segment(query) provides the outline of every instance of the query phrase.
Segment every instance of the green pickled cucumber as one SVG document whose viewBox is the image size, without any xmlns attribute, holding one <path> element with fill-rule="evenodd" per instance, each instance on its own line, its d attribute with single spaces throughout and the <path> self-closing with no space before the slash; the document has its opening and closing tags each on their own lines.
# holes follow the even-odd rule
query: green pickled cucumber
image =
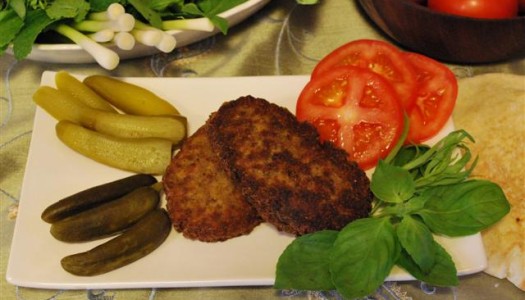
<svg viewBox="0 0 525 300">
<path fill-rule="evenodd" d="M 171 115 L 176 117 L 181 113 L 170 103 L 157 95 L 151 91 L 140 86 L 111 77 L 102 75 L 92 75 L 84 78 L 83 83 L 93 90 L 110 103 L 124 112 L 130 114 L 148 116 Z"/>
<path fill-rule="evenodd" d="M 111 106 L 111 104 L 104 99 L 95 92 L 81 81 L 70 74 L 66 71 L 63 70 L 56 73 L 55 78 L 55 83 L 58 90 L 62 91 L 86 105 L 93 108 L 110 112 L 117 113 L 117 110 Z"/>
<path fill-rule="evenodd" d="M 52 224 L 50 231 L 53 236 L 60 241 L 69 242 L 80 242 L 89 241 L 106 237 L 120 232 L 132 225 L 149 212 L 158 207 L 160 198 L 159 192 L 150 186 L 137 188 L 137 189 L 117 199 L 94 207 Z"/>
<path fill-rule="evenodd" d="M 162 174 L 171 161 L 172 151 L 172 142 L 168 140 L 159 138 L 123 138 L 115 137 L 90 130 L 68 121 L 59 121 L 56 126 L 57 137 L 66 145 L 75 151 L 98 162 L 117 168 L 131 172 L 147 174 Z"/>
<path fill-rule="evenodd" d="M 150 212 L 135 224 L 120 235 L 88 251 L 67 256 L 61 260 L 61 266 L 68 272 L 80 276 L 92 276 L 106 273 L 129 264 L 147 255 L 159 247 L 167 238 L 171 230 L 171 223 L 165 210 L 160 208 Z"/>
<path fill-rule="evenodd" d="M 83 211 L 94 207 L 97 205 L 111 201 L 123 196 L 140 187 L 147 186 L 157 183 L 157 179 L 151 175 L 145 174 L 136 174 L 114 181 L 93 187 L 74 194 L 60 200 L 52 204 L 45 209 L 41 216 L 42 220 L 49 223 L 53 223 Z"/>
<path fill-rule="evenodd" d="M 109 112 L 92 108 L 71 96 L 63 91 L 47 86 L 40 86 L 33 95 L 34 102 L 52 116 L 59 121 L 69 121 L 98 132 L 116 137 L 129 138 L 162 138 L 170 140 L 173 144 L 177 144 L 186 137 L 187 131 L 187 119 L 183 116 L 178 115 L 174 116 L 145 116 L 114 113 Z"/>
</svg>

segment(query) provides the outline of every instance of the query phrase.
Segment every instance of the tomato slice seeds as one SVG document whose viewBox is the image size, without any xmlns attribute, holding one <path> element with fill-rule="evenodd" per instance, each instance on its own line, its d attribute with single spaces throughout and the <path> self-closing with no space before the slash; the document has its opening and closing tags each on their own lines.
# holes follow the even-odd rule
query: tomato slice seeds
<svg viewBox="0 0 525 300">
<path fill-rule="evenodd" d="M 413 66 L 416 68 L 418 85 L 416 102 L 408 112 L 410 123 L 410 127 L 406 143 L 417 144 L 429 139 L 436 135 L 444 126 L 452 114 L 456 101 L 458 90 L 457 80 L 452 71 L 442 64 L 434 60 L 422 55 L 414 53 L 406 53 L 405 55 Z"/>
<path fill-rule="evenodd" d="M 329 141 L 347 151 L 350 160 L 356 161 L 360 167 L 366 170 L 374 166 L 380 158 L 384 158 L 399 139 L 403 125 L 403 111 L 396 93 L 390 84 L 381 76 L 366 69 L 350 66 L 336 67 L 330 71 L 312 79 L 305 87 L 299 97 L 296 110 L 296 116 L 301 121 L 307 121 L 313 124 L 318 130 L 321 141 Z"/>
<path fill-rule="evenodd" d="M 365 40 L 358 40 L 346 44 L 336 49 L 320 61 L 313 71 L 309 82 L 304 88 L 297 101 L 296 116 L 301 121 L 308 121 L 316 127 L 322 141 L 329 141 L 348 152 L 350 160 L 356 161 L 361 168 L 366 170 L 375 166 L 379 160 L 385 158 L 396 144 L 401 136 L 404 124 L 403 116 L 404 112 L 409 116 L 410 126 L 406 143 L 421 143 L 437 134 L 443 127 L 451 116 L 457 95 L 457 81 L 454 75 L 445 65 L 420 54 L 403 52 L 383 41 Z"/>
<path fill-rule="evenodd" d="M 398 94 L 406 110 L 413 105 L 415 98 L 416 77 L 415 72 L 411 64 L 406 61 L 406 59 L 400 51 L 392 45 L 378 40 L 371 40 L 361 39 L 344 44 L 324 57 L 316 66 L 313 71 L 311 77 L 314 78 L 325 72 L 328 72 L 335 67 L 349 65 L 368 69 L 382 76 L 390 82 Z"/>
</svg>

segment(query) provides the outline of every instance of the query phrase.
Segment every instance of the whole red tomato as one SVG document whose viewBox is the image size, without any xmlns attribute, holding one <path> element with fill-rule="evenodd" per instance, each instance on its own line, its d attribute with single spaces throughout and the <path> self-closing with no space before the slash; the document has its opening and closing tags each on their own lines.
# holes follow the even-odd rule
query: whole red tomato
<svg viewBox="0 0 525 300">
<path fill-rule="evenodd" d="M 499 19 L 504 18 L 511 18 L 517 16 L 518 12 L 518 0 L 428 0 L 428 7 L 433 10 L 458 15 L 477 18 Z"/>
</svg>

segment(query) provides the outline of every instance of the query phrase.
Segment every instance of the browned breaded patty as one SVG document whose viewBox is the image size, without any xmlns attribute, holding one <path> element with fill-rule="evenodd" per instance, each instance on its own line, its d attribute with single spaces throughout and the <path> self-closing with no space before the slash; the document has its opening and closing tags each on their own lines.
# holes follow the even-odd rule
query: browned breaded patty
<svg viewBox="0 0 525 300">
<path fill-rule="evenodd" d="M 255 209 L 245 201 L 239 190 L 219 164 L 218 156 L 213 152 L 206 132 L 207 126 L 205 125 L 185 141 L 181 149 L 173 158 L 163 177 L 163 182 L 167 200 L 167 209 L 175 229 L 188 238 L 209 242 L 223 241 L 231 238 L 250 233 L 261 221 Z"/>
<path fill-rule="evenodd" d="M 306 123 L 301 123 L 286 109 L 270 103 L 265 100 L 247 96 L 224 104 L 209 122 L 209 135 L 214 149 L 220 156 L 223 164 L 229 171 L 236 185 L 240 186 L 247 200 L 255 207 L 262 218 L 280 230 L 299 235 L 323 229 L 340 229 L 352 220 L 367 216 L 371 208 L 372 195 L 369 189 L 369 181 L 364 172 L 354 163 L 348 161 L 346 152 L 336 148 L 329 143 L 319 143 L 318 134 L 314 127 Z"/>
</svg>

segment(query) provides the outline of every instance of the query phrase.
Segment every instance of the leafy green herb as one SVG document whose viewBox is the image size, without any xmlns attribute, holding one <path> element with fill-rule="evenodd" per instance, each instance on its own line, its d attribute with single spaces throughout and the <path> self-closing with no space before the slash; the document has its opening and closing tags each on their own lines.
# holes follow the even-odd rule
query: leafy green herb
<svg viewBox="0 0 525 300">
<path fill-rule="evenodd" d="M 459 281 L 457 275 L 457 270 L 451 257 L 439 243 L 433 241 L 433 246 L 435 253 L 434 258 L 435 262 L 430 271 L 425 272 L 413 259 L 407 252 L 403 250 L 396 264 L 406 270 L 417 279 L 432 285 L 441 286 L 455 286 L 459 284 Z"/>
<path fill-rule="evenodd" d="M 182 11 L 191 15 L 199 16 L 208 18 L 223 34 L 227 34 L 228 24 L 224 18 L 217 16 L 221 13 L 227 10 L 246 1 L 241 0 L 232 0 L 228 1 L 216 0 L 204 0 L 197 3 L 191 3 L 187 4 L 182 7 Z"/>
<path fill-rule="evenodd" d="M 13 40 L 22 28 L 24 24 L 23 20 L 20 18 L 14 10 L 6 10 L 0 12 L 0 23 L 3 24 L 0 28 L 0 48 L 5 47 Z"/>
<path fill-rule="evenodd" d="M 206 18 L 225 35 L 228 29 L 228 22 L 217 15 L 248 0 L 245 0 L 119 0 L 12 0 L 0 2 L 0 56 L 11 43 L 15 57 L 19 60 L 24 59 L 29 54 L 36 39 L 42 32 L 55 29 L 59 24 L 75 27 L 75 24 L 85 21 L 91 13 L 102 12 L 111 5 L 117 3 L 124 5 L 125 11 L 133 15 L 139 21 L 144 21 L 154 29 L 161 29 L 163 20 L 181 19 Z M 157 46 L 162 49 L 170 47 Z M 167 44 L 176 44 L 172 42 Z"/>
<path fill-rule="evenodd" d="M 180 10 L 182 6 L 183 6 L 185 1 L 183 0 L 152 0 L 149 5 L 151 8 L 157 11 L 165 11 L 169 9 L 167 8 L 174 7 L 175 7 L 175 10 Z"/>
<path fill-rule="evenodd" d="M 116 3 L 125 4 L 124 1 L 112 0 L 90 0 L 89 3 L 91 7 L 91 12 L 98 12 L 107 10 L 107 9 L 111 4 Z"/>
<path fill-rule="evenodd" d="M 90 4 L 82 0 L 54 0 L 45 11 L 48 17 L 54 20 L 58 20 L 66 18 L 74 19 L 76 21 L 81 21 L 85 18 L 87 14 L 90 9 Z"/>
<path fill-rule="evenodd" d="M 13 48 L 16 58 L 20 60 L 27 56 L 31 52 L 32 46 L 37 37 L 46 27 L 54 22 L 52 19 L 50 19 L 44 11 L 33 10 L 27 13 L 26 21 L 24 25 L 13 40 Z"/>
<path fill-rule="evenodd" d="M 343 295 L 349 298 L 364 296 L 368 294 L 382 284 L 394 265 L 399 255 L 400 248 L 396 238 L 394 227 L 388 218 L 363 218 L 349 224 L 341 230 L 336 241 L 333 245 L 330 258 L 330 272 L 334 283 L 338 291 Z"/>
<path fill-rule="evenodd" d="M 381 201 L 395 203 L 402 203 L 411 198 L 415 192 L 415 184 L 413 179 L 408 171 L 404 169 L 390 165 L 381 160 L 378 164 L 377 171 L 374 172 L 371 183 L 371 188 L 375 196 L 381 200 Z"/>
<path fill-rule="evenodd" d="M 48 4 L 48 0 L 28 0 L 28 6 L 33 9 L 37 10 L 38 9 L 45 9 Z"/>
<path fill-rule="evenodd" d="M 328 264 L 329 260 L 330 250 L 338 235 L 337 231 L 326 230 L 302 236 L 297 238 L 294 243 L 290 244 L 283 253 L 277 267 L 278 276 L 281 280 L 275 284 L 275 288 L 285 288 L 292 284 L 296 289 L 331 290 L 335 289 L 332 282 Z"/>
<path fill-rule="evenodd" d="M 485 229 L 499 220 L 509 212 L 510 206 L 502 190 L 497 184 L 483 180 L 471 180 L 452 185 L 435 187 L 429 188 L 422 193 L 422 197 L 427 198 L 424 208 L 416 213 L 433 232 L 449 236 L 461 236 L 473 234 Z"/>
<path fill-rule="evenodd" d="M 467 178 L 476 164 L 477 159 L 468 166 L 472 157 L 467 142 L 474 142 L 473 138 L 462 129 L 451 133 L 433 146 L 404 146 L 388 161 L 380 161 L 371 179 L 371 189 L 375 196 L 373 209 L 370 216 L 350 223 L 340 231 L 318 232 L 299 237 L 291 243 L 278 261 L 275 287 L 286 289 L 315 290 L 332 286 L 345 298 L 363 297 L 372 293 L 382 284 L 394 265 L 400 266 L 416 278 L 434 285 L 449 286 L 458 284 L 457 271 L 449 253 L 434 240 L 434 234 L 456 237 L 474 234 L 494 224 L 510 211 L 510 206 L 501 188 L 492 182 Z M 331 282 L 325 280 L 319 285 L 319 276 L 330 278 Z"/>
<path fill-rule="evenodd" d="M 147 0 L 127 0 L 153 27 L 160 28 L 162 27 L 162 20 L 160 15 L 150 7 Z"/>
<path fill-rule="evenodd" d="M 475 166 L 477 159 L 471 164 L 470 168 L 466 168 L 472 156 L 469 149 L 464 142 L 466 138 L 470 143 L 475 141 L 465 130 L 457 130 L 449 134 L 435 145 L 426 151 L 422 151 L 409 162 L 400 167 L 413 173 L 415 177 L 416 188 L 423 189 L 430 186 L 447 185 L 463 181 L 468 177 Z"/>
<path fill-rule="evenodd" d="M 434 240 L 431 232 L 426 225 L 409 214 L 405 214 L 398 226 L 397 224 L 396 232 L 398 239 L 402 247 L 407 253 L 416 263 L 423 273 L 427 273 L 432 270 L 436 260 L 435 256 L 436 248 L 435 250 Z"/>
<path fill-rule="evenodd" d="M 26 14 L 26 9 L 25 5 L 24 0 L 11 0 L 9 3 L 9 5 L 16 13 L 21 19 L 24 19 Z"/>
</svg>

